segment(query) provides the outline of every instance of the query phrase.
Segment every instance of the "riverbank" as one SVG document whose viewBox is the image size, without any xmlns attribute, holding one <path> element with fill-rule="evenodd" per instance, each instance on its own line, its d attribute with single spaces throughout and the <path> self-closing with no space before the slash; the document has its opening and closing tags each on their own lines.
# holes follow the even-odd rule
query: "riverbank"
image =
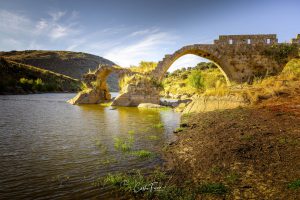
<svg viewBox="0 0 300 200">
<path fill-rule="evenodd" d="M 172 172 L 172 180 L 176 183 L 181 185 L 183 180 L 190 180 L 193 184 L 214 183 L 223 184 L 228 188 L 228 192 L 224 195 L 220 196 L 201 196 L 200 199 L 295 199 L 300 196 L 299 181 L 300 183 L 300 157 L 299 153 L 300 137 L 300 100 L 298 91 L 297 95 L 285 97 L 272 98 L 258 105 L 244 108 L 239 108 L 228 110 L 185 115 L 182 119 L 183 126 L 178 134 L 178 140 L 170 145 L 165 155 L 167 169 Z"/>
<path fill-rule="evenodd" d="M 291 63 L 280 75 L 267 77 L 263 79 L 254 81 L 252 85 L 234 85 L 225 94 L 222 88 L 214 90 L 213 94 L 218 94 L 214 97 L 206 96 L 200 96 L 192 101 L 183 112 L 180 127 L 173 131 L 177 134 L 177 139 L 166 147 L 162 148 L 165 162 L 164 167 L 158 171 L 166 176 L 162 179 L 154 173 L 145 172 L 143 176 L 131 172 L 127 173 L 108 175 L 101 184 L 112 186 L 138 199 L 278 199 L 296 199 L 300 194 L 300 157 L 299 153 L 300 135 L 300 94 L 299 69 L 296 64 Z M 150 189 L 154 182 L 156 189 Z"/>
<path fill-rule="evenodd" d="M 76 92 L 80 90 L 81 85 L 81 81 L 72 78 L 61 74 L 55 73 L 51 71 L 38 68 L 33 66 L 27 65 L 4 59 L 5 58 L 0 58 L 0 94 L 6 95 L 11 94 L 34 94 L 38 93 L 59 92 Z"/>
</svg>

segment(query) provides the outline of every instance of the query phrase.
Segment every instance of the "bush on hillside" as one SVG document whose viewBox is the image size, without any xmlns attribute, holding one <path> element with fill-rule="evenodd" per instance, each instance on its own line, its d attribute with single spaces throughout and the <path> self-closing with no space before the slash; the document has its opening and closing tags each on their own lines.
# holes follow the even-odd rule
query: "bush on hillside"
<svg viewBox="0 0 300 200">
<path fill-rule="evenodd" d="M 197 89 L 201 89 L 204 88 L 204 81 L 203 76 L 201 72 L 202 71 L 195 71 L 197 70 L 193 71 L 192 72 L 188 77 L 189 84 L 193 87 Z"/>
</svg>

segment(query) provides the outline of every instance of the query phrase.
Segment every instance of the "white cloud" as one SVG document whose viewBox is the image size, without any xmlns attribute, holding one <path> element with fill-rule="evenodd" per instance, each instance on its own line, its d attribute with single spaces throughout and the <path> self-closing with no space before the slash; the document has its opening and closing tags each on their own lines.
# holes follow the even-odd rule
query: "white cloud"
<svg viewBox="0 0 300 200">
<path fill-rule="evenodd" d="M 177 37 L 169 33 L 165 32 L 158 32 L 151 34 L 147 35 L 143 38 L 131 44 L 125 45 L 121 45 L 111 49 L 104 55 L 104 57 L 113 61 L 122 66 L 127 67 L 131 65 L 137 65 L 140 61 L 144 60 L 148 60 L 153 61 L 153 59 L 159 59 L 161 56 L 161 45 L 167 45 L 174 44 L 174 42 Z M 131 37 L 136 34 L 132 34 L 128 35 Z M 138 32 L 133 32 L 136 33 Z"/>
<path fill-rule="evenodd" d="M 0 45 L 3 50 L 41 49 L 58 49 L 74 51 L 80 51 L 102 56 L 113 61 L 121 66 L 128 67 L 131 65 L 138 65 L 140 61 L 160 61 L 164 56 L 164 54 L 170 53 L 178 48 L 178 38 L 174 33 L 163 31 L 156 27 L 152 27 L 138 30 L 137 27 L 128 27 L 124 26 L 110 27 L 87 32 L 80 26 L 78 17 L 80 13 L 73 11 L 74 12 L 60 11 L 44 16 L 38 20 L 34 20 L 26 16 L 19 13 L 6 11 L 0 9 Z M 173 65 L 178 66 L 193 66 L 180 60 Z"/>
<path fill-rule="evenodd" d="M 14 49 L 18 50 L 27 49 L 39 49 L 37 48 L 51 49 L 51 46 L 54 45 L 59 46 L 66 45 L 65 43 L 71 42 L 71 38 L 76 37 L 80 31 L 80 29 L 75 19 L 79 16 L 78 12 L 74 11 L 69 13 L 65 11 L 52 12 L 45 16 L 37 20 L 30 18 L 22 13 L 18 12 L 14 12 L 6 10 L 0 9 L 0 33 L 1 41 L 0 45 L 3 50 L 9 50 Z M 60 43 L 61 39 L 65 39 L 64 43 Z"/>
<path fill-rule="evenodd" d="M 48 28 L 49 24 L 49 22 L 47 20 L 43 19 L 39 20 L 36 24 L 36 31 L 37 33 L 41 33 L 43 31 Z"/>
<path fill-rule="evenodd" d="M 72 30 L 65 26 L 58 25 L 54 25 L 49 35 L 51 38 L 56 39 L 69 35 L 69 34 Z"/>
<path fill-rule="evenodd" d="M 13 34 L 17 32 L 18 33 L 23 32 L 28 30 L 28 26 L 29 28 L 31 25 L 31 21 L 25 16 L 21 14 L 17 13 L 13 13 L 6 10 L 0 10 L 0 28 L 1 32 L 12 33 L 14 33 Z"/>
<path fill-rule="evenodd" d="M 130 36 L 132 37 L 145 35 L 149 34 L 153 34 L 159 32 L 159 29 L 157 28 L 153 28 L 149 29 L 139 30 L 131 33 Z"/>
<path fill-rule="evenodd" d="M 49 12 L 50 17 L 51 16 L 53 21 L 55 22 L 60 20 L 63 16 L 65 16 L 67 12 L 65 11 L 57 11 L 55 12 Z"/>
</svg>

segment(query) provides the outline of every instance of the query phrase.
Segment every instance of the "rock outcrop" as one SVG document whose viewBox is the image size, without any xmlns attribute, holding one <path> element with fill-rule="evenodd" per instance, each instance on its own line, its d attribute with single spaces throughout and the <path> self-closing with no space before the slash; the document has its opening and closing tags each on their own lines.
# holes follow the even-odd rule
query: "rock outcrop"
<svg viewBox="0 0 300 200">
<path fill-rule="evenodd" d="M 235 96 L 220 96 L 222 97 L 214 96 L 197 96 L 192 98 L 192 102 L 186 106 L 183 111 L 184 114 L 191 113 L 207 112 L 217 110 L 231 109 L 236 108 L 240 106 L 244 106 L 248 104 L 247 103 L 243 98 Z"/>
<path fill-rule="evenodd" d="M 122 88 L 121 93 L 117 98 L 113 101 L 112 106 L 137 106 L 142 103 L 147 103 L 158 104 L 160 103 L 160 99 L 159 95 L 160 89 L 158 85 L 150 78 L 147 76 L 139 74 L 134 74 L 129 80 L 124 88 Z"/>
</svg>

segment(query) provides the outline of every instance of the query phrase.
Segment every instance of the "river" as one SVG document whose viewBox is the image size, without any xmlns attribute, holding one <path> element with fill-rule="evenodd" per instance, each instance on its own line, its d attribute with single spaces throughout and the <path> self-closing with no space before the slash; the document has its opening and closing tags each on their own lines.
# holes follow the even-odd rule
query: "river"
<svg viewBox="0 0 300 200">
<path fill-rule="evenodd" d="M 100 188 L 93 184 L 99 178 L 109 173 L 139 169 L 151 168 L 162 163 L 160 155 L 161 149 L 174 138 L 173 130 L 179 125 L 180 115 L 170 110 L 143 110 L 136 108 L 119 107 L 115 109 L 98 105 L 90 105 L 74 106 L 65 102 L 76 94 L 63 94 L 0 95 L 0 199 L 109 199 L 111 188 Z M 126 139 L 131 138 L 133 151 L 143 149 L 153 152 L 155 156 L 145 160 L 131 154 L 125 153 L 115 148 L 116 138 Z M 154 126 L 161 123 L 163 127 Z"/>
</svg>

